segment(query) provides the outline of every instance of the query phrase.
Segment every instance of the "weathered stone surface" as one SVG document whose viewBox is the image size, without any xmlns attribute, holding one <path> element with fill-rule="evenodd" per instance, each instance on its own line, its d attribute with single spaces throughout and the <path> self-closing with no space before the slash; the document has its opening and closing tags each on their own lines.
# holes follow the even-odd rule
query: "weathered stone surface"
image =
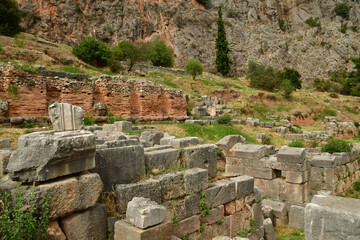
<svg viewBox="0 0 360 240">
<path fill-rule="evenodd" d="M 44 203 L 44 198 L 46 195 L 50 195 L 49 206 L 49 219 L 57 219 L 65 216 L 71 213 L 84 210 L 95 205 L 103 189 L 103 186 L 100 178 L 98 174 L 85 174 L 76 177 L 72 177 L 35 186 L 34 193 L 36 201 L 35 202 L 37 207 Z M 0 183 L 0 188 L 11 193 L 12 196 L 15 196 L 17 182 L 4 179 Z M 20 191 L 24 194 L 24 199 L 29 199 L 31 192 L 26 186 L 22 186 Z"/>
<path fill-rule="evenodd" d="M 179 148 L 183 148 L 192 145 L 196 145 L 200 143 L 199 138 L 195 137 L 184 137 L 186 138 L 181 138 L 171 139 L 168 144 L 174 147 Z"/>
<path fill-rule="evenodd" d="M 235 189 L 236 183 L 233 181 L 223 180 L 213 182 L 214 186 L 209 188 L 205 190 L 206 196 L 206 201 L 209 208 L 215 207 L 229 202 L 235 200 L 236 196 Z"/>
<path fill-rule="evenodd" d="M 106 116 L 107 114 L 108 108 L 107 110 L 106 104 L 105 104 L 101 102 L 96 102 L 98 103 L 94 103 L 93 110 L 94 114 L 98 116 Z"/>
<path fill-rule="evenodd" d="M 337 158 L 338 157 L 325 154 L 321 154 L 323 155 L 317 155 L 313 156 L 310 162 L 311 166 L 320 167 L 326 167 L 330 168 L 335 166 L 337 162 Z"/>
<path fill-rule="evenodd" d="M 122 132 L 127 131 L 131 131 L 132 129 L 132 122 L 126 121 L 118 121 L 114 123 L 114 131 L 118 132 L 118 131 Z"/>
<path fill-rule="evenodd" d="M 163 149 L 154 151 L 146 152 L 145 153 L 145 163 L 149 170 L 152 171 L 156 170 L 157 171 L 161 171 L 168 170 L 172 168 L 176 168 L 180 166 L 180 159 L 178 158 L 178 154 L 179 150 L 175 149 L 167 148 L 169 149 Z"/>
<path fill-rule="evenodd" d="M 115 232 L 114 239 L 117 240 L 170 240 L 172 235 L 172 224 L 171 222 L 167 222 L 147 229 L 140 229 L 132 225 L 125 220 L 120 220 L 115 223 Z"/>
<path fill-rule="evenodd" d="M 295 148 L 284 146 L 280 148 L 278 154 L 277 153 L 277 158 L 279 162 L 290 163 L 303 163 L 305 160 L 306 155 L 306 151 L 305 148 Z"/>
<path fill-rule="evenodd" d="M 119 213 L 121 214 L 126 212 L 127 204 L 135 197 L 142 197 L 149 198 L 149 199 L 158 203 L 161 203 L 161 188 L 160 181 L 152 179 L 149 179 L 149 180 L 141 182 L 129 184 L 120 184 L 116 185 L 115 192 L 116 190 L 118 209 Z"/>
<path fill-rule="evenodd" d="M 305 223 L 305 209 L 306 208 L 295 205 L 293 205 L 290 207 L 289 216 L 289 227 L 291 228 L 300 229 L 304 229 Z"/>
<path fill-rule="evenodd" d="M 97 143 L 96 149 L 113 148 L 124 147 L 128 146 L 139 145 L 139 141 L 135 139 L 123 139 L 123 140 L 105 141 L 98 145 Z"/>
<path fill-rule="evenodd" d="M 83 128 L 84 126 L 84 110 L 80 107 L 72 105 L 68 103 L 55 103 L 51 105 L 50 104 L 48 111 L 51 121 L 55 131 L 60 131 L 79 130 Z"/>
<path fill-rule="evenodd" d="M 266 145 L 261 145 L 249 144 L 243 145 L 235 144 L 233 148 L 236 155 L 238 157 L 242 159 L 253 160 L 258 160 L 266 156 L 267 150 L 265 146 Z"/>
<path fill-rule="evenodd" d="M 287 212 L 285 204 L 283 202 L 271 200 L 269 199 L 264 199 L 262 202 L 263 206 L 267 206 L 271 208 L 273 213 L 275 217 L 281 218 L 286 216 L 287 214 Z"/>
<path fill-rule="evenodd" d="M 164 133 L 160 131 L 157 131 L 154 130 L 150 131 L 144 131 L 142 132 L 140 137 L 140 141 L 144 141 L 145 142 L 147 146 L 151 147 L 155 145 L 160 145 L 160 140 L 164 137 Z"/>
<path fill-rule="evenodd" d="M 9 107 L 8 101 L 6 100 L 2 100 L 1 98 L 0 103 L 0 116 L 3 116 L 1 117 L 7 116 L 8 111 Z"/>
<path fill-rule="evenodd" d="M 81 130 L 79 131 L 53 132 L 37 132 L 21 136 L 18 141 L 17 151 L 12 154 L 7 165 L 7 171 L 12 179 L 23 182 L 44 181 L 71 174 L 91 169 L 95 167 L 95 136 L 90 132 Z"/>
<path fill-rule="evenodd" d="M 107 224 L 106 213 L 106 209 L 105 205 L 100 204 L 96 204 L 95 206 L 82 212 L 74 213 L 60 220 L 62 228 L 68 240 L 87 240 L 92 239 L 101 240 L 106 239 L 106 228 Z"/>
<path fill-rule="evenodd" d="M 308 170 L 303 172 L 289 171 L 282 171 L 282 175 L 286 177 L 285 178 L 286 182 L 292 183 L 301 184 L 305 182 L 309 181 L 310 177 L 310 171 Z"/>
<path fill-rule="evenodd" d="M 312 202 L 306 205 L 305 214 L 305 235 L 307 240 L 344 239 L 358 239 L 360 235 L 360 200 L 356 199 L 338 197 L 321 195 L 316 195 L 312 200 Z"/>
<path fill-rule="evenodd" d="M 114 124 L 104 124 L 103 126 L 103 130 L 101 131 L 110 133 L 114 132 L 115 129 Z"/>
<path fill-rule="evenodd" d="M 6 149 L 11 148 L 11 143 L 10 139 L 0 139 L 0 149 Z"/>
<path fill-rule="evenodd" d="M 93 171 L 99 174 L 104 184 L 105 191 L 111 191 L 111 190 L 115 184 L 119 184 L 130 183 L 136 180 L 145 175 L 145 162 L 144 151 L 142 147 L 138 145 L 131 146 L 111 148 L 97 149 L 95 158 L 96 162 L 96 167 Z"/>
<path fill-rule="evenodd" d="M 66 237 L 63 232 L 59 225 L 58 221 L 52 221 L 50 222 L 49 222 L 47 230 L 47 236 L 46 236 L 48 240 L 66 240 Z"/>
<path fill-rule="evenodd" d="M 174 215 L 175 216 L 179 219 L 177 220 L 182 220 L 198 214 L 200 213 L 200 209 L 198 204 L 201 198 L 199 193 L 195 194 L 193 194 L 183 197 L 185 198 L 173 199 L 162 204 L 168 209 L 170 214 L 169 213 L 170 218 L 168 219 L 172 219 Z"/>
<path fill-rule="evenodd" d="M 168 136 L 170 137 L 165 137 L 160 140 L 160 145 L 169 145 L 171 140 L 177 138 L 174 136 Z"/>
<path fill-rule="evenodd" d="M 0 178 L 2 178 L 5 174 L 5 170 L 7 166 L 9 160 L 12 153 L 12 151 L 10 150 L 0 150 Z"/>
<path fill-rule="evenodd" d="M 246 144 L 246 140 L 243 136 L 239 135 L 229 135 L 227 136 L 226 136 L 217 142 L 216 144 L 221 150 L 225 150 L 227 151 L 231 149 L 234 145 L 238 143 L 245 144 Z"/>
<path fill-rule="evenodd" d="M 212 144 L 203 144 L 205 145 L 201 145 L 192 147 L 188 147 L 182 150 L 182 161 L 188 169 L 189 168 L 203 168 L 208 170 L 208 174 L 212 178 L 216 176 L 216 168 L 217 164 L 216 159 L 216 146 Z"/>
<path fill-rule="evenodd" d="M 273 224 L 270 218 L 266 218 L 268 219 L 265 219 L 263 223 L 264 227 L 264 233 L 265 239 L 270 240 L 276 240 L 276 235 L 274 229 Z"/>
<path fill-rule="evenodd" d="M 205 224 L 208 225 L 210 225 L 216 223 L 220 220 L 224 218 L 224 207 L 225 206 L 221 205 L 215 208 L 210 209 L 209 214 L 200 217 L 200 221 Z"/>
<path fill-rule="evenodd" d="M 243 198 L 247 196 L 254 191 L 254 178 L 249 176 L 243 175 L 243 176 L 236 177 L 230 179 L 235 182 L 236 186 L 235 185 L 236 197 L 239 198 Z"/>
<path fill-rule="evenodd" d="M 160 205 L 155 202 L 143 197 L 135 197 L 128 203 L 126 213 L 126 217 L 130 223 L 131 223 L 135 226 L 143 229 L 162 223 L 164 220 L 166 208 Z"/>
<path fill-rule="evenodd" d="M 155 178 L 160 181 L 161 189 L 161 195 L 164 200 L 174 199 L 177 198 L 181 197 L 185 195 L 185 188 L 183 175 L 182 171 L 178 173 L 172 173 L 160 175 Z"/>
<path fill-rule="evenodd" d="M 173 235 L 178 237 L 182 237 L 189 234 L 194 232 L 200 229 L 200 223 L 199 216 L 192 216 L 192 217 L 185 219 L 179 222 L 174 226 L 173 231 Z"/>
</svg>

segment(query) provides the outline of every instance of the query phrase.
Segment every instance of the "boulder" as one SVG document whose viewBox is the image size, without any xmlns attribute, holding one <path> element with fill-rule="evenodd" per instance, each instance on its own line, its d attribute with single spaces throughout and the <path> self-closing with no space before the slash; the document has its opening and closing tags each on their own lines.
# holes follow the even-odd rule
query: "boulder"
<svg viewBox="0 0 360 240">
<path fill-rule="evenodd" d="M 84 126 L 84 110 L 80 107 L 76 106 L 66 103 L 58 103 L 58 102 L 50 105 L 48 111 L 51 121 L 55 131 L 60 131 L 79 130 L 83 128 Z"/>
<path fill-rule="evenodd" d="M 155 145 L 160 145 L 160 141 L 164 136 L 163 132 L 154 130 L 150 131 L 144 131 L 141 133 L 140 140 L 141 141 L 145 143 L 145 146 L 151 147 Z"/>
<path fill-rule="evenodd" d="M 7 116 L 8 111 L 9 107 L 8 101 L 6 100 L 0 100 L 0 116 L 3 117 Z"/>
</svg>

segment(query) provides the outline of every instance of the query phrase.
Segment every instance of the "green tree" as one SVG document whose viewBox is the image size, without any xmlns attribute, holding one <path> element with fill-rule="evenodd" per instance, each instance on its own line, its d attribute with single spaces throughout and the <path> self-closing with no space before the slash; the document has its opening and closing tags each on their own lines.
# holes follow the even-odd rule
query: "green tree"
<svg viewBox="0 0 360 240">
<path fill-rule="evenodd" d="M 342 93 L 349 95 L 356 96 L 360 96 L 360 57 L 358 58 L 352 57 L 351 60 L 355 65 L 354 67 L 355 71 L 352 71 L 349 75 L 349 76 L 343 85 Z"/>
<path fill-rule="evenodd" d="M 185 67 L 185 71 L 193 76 L 193 78 L 194 80 L 197 75 L 201 75 L 204 69 L 204 68 L 200 61 L 194 59 L 190 59 L 186 64 Z"/>
<path fill-rule="evenodd" d="M 290 80 L 286 79 L 284 80 L 283 80 L 280 86 L 280 87 L 284 92 L 284 96 L 286 99 L 290 99 L 292 93 L 295 89 Z"/>
<path fill-rule="evenodd" d="M 295 69 L 293 68 L 289 68 L 285 67 L 283 72 L 280 72 L 279 75 L 282 80 L 289 79 L 291 83 L 295 89 L 301 89 L 302 87 L 302 83 L 300 79 L 301 77 L 300 73 Z"/>
<path fill-rule="evenodd" d="M 103 67 L 106 66 L 111 56 L 111 52 L 108 48 L 102 41 L 96 40 L 94 38 L 90 37 L 85 39 L 81 41 L 79 45 L 73 48 L 73 53 L 79 58 L 85 62 L 95 66 Z"/>
<path fill-rule="evenodd" d="M 165 42 L 163 40 L 159 40 L 149 46 L 149 60 L 151 61 L 154 66 L 171 67 L 173 66 L 174 62 L 174 56 L 173 49 L 169 46 L 167 46 Z"/>
<path fill-rule="evenodd" d="M 148 46 L 146 43 L 142 43 L 132 44 L 131 42 L 127 41 L 122 41 L 117 45 L 119 46 L 114 47 L 111 49 L 112 55 L 115 60 L 124 60 L 126 61 L 129 68 L 128 69 L 129 73 L 131 71 L 133 67 L 136 62 L 143 61 L 147 59 L 147 54 Z"/>
<path fill-rule="evenodd" d="M 228 46 L 228 42 L 226 38 L 226 34 L 224 24 L 222 17 L 222 11 L 221 7 L 219 7 L 218 12 L 218 17 L 217 21 L 218 27 L 218 34 L 216 40 L 216 65 L 217 71 L 221 73 L 223 76 L 230 72 L 230 61 L 228 55 L 230 51 L 229 47 Z"/>
<path fill-rule="evenodd" d="M 12 0 L 1 0 L 0 3 L 0 35 L 13 36 L 18 33 L 24 30 L 23 29 L 20 25 L 22 12 L 22 11 L 18 9 L 18 7 L 16 1 Z"/>
<path fill-rule="evenodd" d="M 277 71 L 275 70 L 270 66 L 268 66 L 256 63 L 257 62 L 250 61 L 249 64 L 247 72 L 247 78 L 250 79 L 250 86 L 257 89 L 262 89 L 268 91 L 273 91 L 280 86 L 281 82 L 281 80 Z"/>
<path fill-rule="evenodd" d="M 348 19 L 349 17 L 349 15 L 351 8 L 347 3 L 337 3 L 333 11 L 336 15 L 340 16 L 345 19 Z"/>
</svg>

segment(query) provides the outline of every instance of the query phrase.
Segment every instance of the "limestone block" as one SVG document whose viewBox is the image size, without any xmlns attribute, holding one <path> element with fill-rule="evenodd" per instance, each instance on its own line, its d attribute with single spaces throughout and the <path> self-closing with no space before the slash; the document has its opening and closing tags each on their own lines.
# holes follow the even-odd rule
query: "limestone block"
<svg viewBox="0 0 360 240">
<path fill-rule="evenodd" d="M 62 228 L 68 240 L 90 240 L 88 239 L 105 240 L 106 238 L 106 228 L 107 224 L 106 213 L 106 209 L 105 205 L 100 204 L 96 204 L 94 207 L 82 212 L 74 213 L 60 220 Z"/>
<path fill-rule="evenodd" d="M 271 208 L 273 213 L 275 217 L 281 218 L 286 216 L 287 214 L 287 212 L 285 204 L 283 202 L 271 200 L 269 199 L 264 199 L 262 202 L 263 206 L 267 206 Z"/>
<path fill-rule="evenodd" d="M 181 138 L 171 139 L 168 144 L 169 144 L 174 147 L 179 148 L 183 148 L 192 145 L 196 145 L 200 143 L 199 139 L 196 137 L 184 137 L 186 138 Z"/>
<path fill-rule="evenodd" d="M 282 175 L 286 177 L 285 178 L 286 182 L 292 183 L 301 184 L 305 182 L 309 181 L 310 177 L 310 171 L 308 170 L 303 172 L 287 171 L 282 171 Z"/>
<path fill-rule="evenodd" d="M 53 127 L 55 131 L 60 131 L 79 130 L 83 128 L 84 126 L 84 110 L 80 107 L 76 106 L 66 103 L 54 103 L 49 106 L 48 111 Z"/>
<path fill-rule="evenodd" d="M 144 151 L 142 147 L 138 145 L 130 146 L 111 148 L 97 149 L 95 158 L 96 162 L 96 167 L 93 171 L 99 174 L 104 184 L 105 191 L 111 191 L 115 184 L 119 184 L 130 183 L 136 180 L 145 175 L 145 162 Z"/>
<path fill-rule="evenodd" d="M 195 109 L 195 113 L 197 117 L 198 118 L 200 119 L 206 116 L 207 114 L 207 109 L 204 107 L 196 107 Z"/>
<path fill-rule="evenodd" d="M 310 162 L 311 166 L 320 167 L 326 167 L 330 168 L 335 166 L 337 162 L 337 157 L 335 156 L 328 155 L 323 154 L 321 155 L 317 155 L 313 156 Z"/>
<path fill-rule="evenodd" d="M 171 140 L 177 138 L 174 136 L 168 136 L 170 137 L 165 137 L 160 140 L 160 145 L 169 145 Z"/>
<path fill-rule="evenodd" d="M 5 170 L 9 161 L 10 157 L 12 153 L 12 151 L 10 150 L 0 150 L 0 178 L 2 178 L 5 174 Z"/>
<path fill-rule="evenodd" d="M 256 202 L 251 205 L 252 211 L 252 215 L 255 220 L 255 227 L 258 228 L 259 228 L 264 225 L 263 224 L 264 218 L 262 212 L 262 206 L 261 202 Z"/>
<path fill-rule="evenodd" d="M 143 229 L 159 224 L 163 222 L 165 217 L 166 208 L 160 205 L 155 202 L 143 197 L 136 197 L 128 203 L 126 213 L 126 217 L 130 223 L 131 223 L 135 226 Z"/>
<path fill-rule="evenodd" d="M 151 147 L 155 145 L 160 145 L 160 141 L 164 136 L 163 132 L 154 130 L 150 130 L 152 131 L 143 131 L 140 136 L 140 141 L 144 141 L 149 147 Z"/>
<path fill-rule="evenodd" d="M 154 151 L 146 152 L 145 153 L 145 163 L 149 170 L 152 171 L 152 170 L 161 171 L 168 170 L 172 168 L 176 168 L 180 166 L 180 159 L 178 158 L 178 154 L 179 150 L 169 148 L 171 149 L 163 149 Z"/>
<path fill-rule="evenodd" d="M 198 214 L 200 214 L 200 209 L 198 204 L 201 198 L 199 193 L 195 193 L 197 194 L 193 194 L 183 197 L 185 198 L 173 199 L 162 204 L 169 210 L 170 214 L 170 219 L 172 219 L 174 215 L 175 216 L 179 219 L 177 220 L 182 220 Z"/>
<path fill-rule="evenodd" d="M 7 171 L 13 180 L 25 182 L 44 181 L 67 175 L 84 171 L 91 169 L 95 167 L 95 136 L 90 132 L 81 130 L 77 131 L 55 132 L 36 132 L 21 136 L 18 141 L 17 151 L 12 154 L 7 165 Z"/>
<path fill-rule="evenodd" d="M 35 202 L 37 207 L 44 203 L 44 196 L 48 195 L 50 196 L 49 207 L 49 219 L 56 219 L 70 214 L 74 212 L 86 209 L 95 205 L 103 189 L 103 186 L 100 178 L 98 174 L 85 174 L 75 177 L 71 177 L 35 186 L 34 193 L 36 201 Z M 8 192 L 15 197 L 17 182 L 4 179 L 0 183 L 0 188 Z M 31 192 L 24 184 L 21 189 L 25 199 L 30 199 Z"/>
<path fill-rule="evenodd" d="M 66 237 L 63 232 L 59 225 L 58 221 L 54 220 L 56 221 L 53 221 L 49 222 L 47 230 L 47 236 L 46 236 L 48 240 L 66 240 Z"/>
<path fill-rule="evenodd" d="M 230 179 L 235 182 L 235 188 L 236 198 L 243 198 L 247 196 L 253 192 L 254 188 L 254 178 L 249 176 L 244 175 L 242 176 L 236 177 Z"/>
<path fill-rule="evenodd" d="M 115 231 L 114 240 L 170 240 L 172 235 L 172 223 L 170 222 L 166 222 L 162 224 L 150 228 L 144 229 L 140 229 L 132 225 L 125 220 L 120 220 L 115 223 Z"/>
<path fill-rule="evenodd" d="M 191 147 L 184 148 L 182 152 L 182 162 L 185 164 L 186 168 L 203 168 L 208 170 L 208 174 L 212 178 L 216 176 L 216 169 L 217 165 L 216 158 L 216 146 L 213 144 L 206 144 L 202 145 Z"/>
<path fill-rule="evenodd" d="M 114 131 L 117 132 L 131 131 L 132 129 L 132 122 L 126 121 L 118 121 L 114 123 Z"/>
<path fill-rule="evenodd" d="M 298 184 L 288 183 L 286 182 L 282 187 L 284 188 L 280 190 L 280 199 L 288 201 L 288 202 L 300 204 L 305 202 L 309 200 L 310 196 L 310 186 L 307 182 L 303 184 Z"/>
<path fill-rule="evenodd" d="M 130 146 L 137 145 L 139 145 L 139 141 L 135 139 L 124 139 L 122 140 L 117 140 L 109 141 L 105 141 L 100 144 L 97 144 L 96 149 L 114 148 Z"/>
<path fill-rule="evenodd" d="M 161 189 L 160 182 L 157 180 L 153 179 L 149 179 L 149 180 L 141 182 L 129 184 L 118 184 L 115 189 L 117 198 L 118 210 L 120 214 L 122 214 L 126 212 L 127 204 L 135 197 L 142 197 L 149 198 L 149 199 L 158 203 L 161 203 Z"/>
<path fill-rule="evenodd" d="M 256 178 L 264 179 L 268 179 L 270 180 L 276 178 L 276 175 L 273 169 L 264 168 L 248 167 L 246 169 L 246 174 L 247 174 Z"/>
<path fill-rule="evenodd" d="M 317 195 L 313 197 L 312 202 L 306 205 L 305 212 L 305 235 L 307 240 L 344 239 L 358 239 L 360 235 L 360 200 L 356 199 L 338 197 L 321 195 Z"/>
<path fill-rule="evenodd" d="M 205 189 L 207 189 L 208 185 L 208 171 L 205 169 L 197 168 L 194 168 L 186 170 L 183 173 L 184 182 L 184 186 L 186 194 L 190 194 L 197 193 Z"/>
<path fill-rule="evenodd" d="M 114 124 L 104 124 L 103 126 L 103 130 L 101 131 L 105 132 L 112 133 L 115 131 L 115 127 Z"/>
<path fill-rule="evenodd" d="M 224 207 L 225 206 L 221 205 L 215 208 L 210 209 L 209 214 L 205 215 L 207 216 L 202 216 L 200 217 L 200 221 L 206 225 L 210 225 L 216 223 L 220 220 L 224 218 Z"/>
<path fill-rule="evenodd" d="M 280 148 L 278 154 L 277 153 L 277 158 L 279 162 L 290 163 L 303 163 L 305 160 L 306 152 L 305 148 L 295 148 L 284 146 Z"/>
<path fill-rule="evenodd" d="M 173 228 L 173 235 L 178 237 L 182 237 L 189 234 L 199 230 L 200 228 L 200 223 L 199 216 L 192 216 L 192 217 L 185 219 L 177 223 Z"/>
<path fill-rule="evenodd" d="M 227 136 L 226 136 L 217 142 L 216 144 L 221 150 L 225 150 L 227 151 L 231 149 L 234 145 L 238 143 L 245 144 L 246 144 L 246 140 L 243 136 L 239 135 L 229 135 Z"/>
<path fill-rule="evenodd" d="M 270 218 L 266 218 L 268 219 L 265 219 L 263 223 L 264 227 L 264 231 L 265 239 L 270 240 L 276 240 L 276 235 L 274 229 L 273 224 Z"/>
<path fill-rule="evenodd" d="M 289 216 L 289 227 L 291 228 L 300 229 L 304 229 L 305 223 L 305 209 L 306 208 L 295 205 L 293 205 L 290 207 Z"/>
<path fill-rule="evenodd" d="M 235 200 L 236 196 L 235 189 L 236 183 L 233 181 L 223 180 L 213 182 L 214 186 L 209 188 L 205 190 L 206 196 L 206 201 L 209 208 L 215 207 L 229 202 Z"/>
<path fill-rule="evenodd" d="M 185 195 L 185 188 L 183 175 L 180 171 L 179 173 L 172 173 L 160 175 L 155 178 L 160 181 L 162 199 L 167 200 L 173 199 L 181 197 Z"/>
<path fill-rule="evenodd" d="M 0 149 L 6 149 L 11 148 L 11 143 L 10 139 L 6 138 L 8 139 L 0 139 Z"/>
<path fill-rule="evenodd" d="M 1 98 L 0 103 L 0 116 L 7 116 L 8 111 L 9 109 L 9 105 L 7 100 L 2 100 Z"/>
<path fill-rule="evenodd" d="M 266 156 L 266 147 L 263 145 L 248 144 L 244 145 L 240 145 L 240 146 L 237 144 L 232 148 L 236 147 L 235 149 L 235 153 L 237 157 L 239 157 L 243 159 L 256 160 L 258 160 Z"/>
</svg>

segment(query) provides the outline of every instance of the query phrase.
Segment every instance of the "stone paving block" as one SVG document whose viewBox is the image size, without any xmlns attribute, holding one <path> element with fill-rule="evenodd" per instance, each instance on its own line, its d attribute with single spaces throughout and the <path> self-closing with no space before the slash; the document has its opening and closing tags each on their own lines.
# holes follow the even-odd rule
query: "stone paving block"
<svg viewBox="0 0 360 240">
<path fill-rule="evenodd" d="M 49 106 L 48 111 L 51 122 L 55 131 L 66 131 L 79 130 L 83 128 L 84 126 L 84 110 L 80 107 L 72 105 L 68 103 L 54 103 Z"/>
<path fill-rule="evenodd" d="M 209 208 L 212 208 L 229 202 L 235 200 L 236 196 L 235 189 L 236 183 L 233 181 L 224 180 L 220 180 L 213 183 L 215 185 L 205 190 L 206 196 L 206 201 Z"/>
<path fill-rule="evenodd" d="M 199 192 L 207 188 L 208 186 L 208 172 L 206 169 L 198 168 L 194 168 L 186 170 L 183 172 L 184 186 L 186 194 L 198 193 Z"/>
<path fill-rule="evenodd" d="M 181 172 L 177 172 L 179 173 L 172 173 L 160 175 L 155 178 L 160 181 L 162 199 L 167 200 L 178 198 L 184 196 L 186 191 L 185 192 L 185 187 L 183 173 Z"/>
<path fill-rule="evenodd" d="M 179 150 L 169 148 L 171 149 L 165 149 L 147 152 L 145 152 L 145 163 L 149 170 L 152 171 L 161 171 L 168 170 L 174 168 L 176 168 L 180 166 L 180 159 L 178 158 L 178 154 Z"/>
<path fill-rule="evenodd" d="M 174 147 L 178 148 L 182 148 L 187 147 L 191 145 L 196 145 L 200 143 L 199 138 L 195 137 L 184 137 L 186 138 L 181 138 L 171 139 L 168 144 Z"/>
<path fill-rule="evenodd" d="M 216 158 L 216 146 L 213 144 L 203 144 L 205 145 L 200 145 L 192 147 L 188 147 L 183 149 L 181 155 L 182 156 L 181 160 L 184 165 L 188 168 L 203 168 L 208 170 L 208 173 L 210 177 L 214 178 L 216 175 L 216 169 L 217 165 Z"/>
<path fill-rule="evenodd" d="M 243 136 L 239 135 L 229 135 L 227 136 L 226 136 L 217 142 L 216 144 L 221 150 L 225 150 L 227 151 L 231 149 L 234 145 L 238 143 L 245 144 L 246 144 L 246 140 Z"/>
<path fill-rule="evenodd" d="M 116 185 L 115 189 L 117 198 L 118 210 L 120 214 L 122 214 L 126 212 L 127 204 L 135 197 L 142 197 L 149 198 L 149 199 L 158 203 L 161 203 L 161 188 L 160 181 L 154 179 L 150 179 L 145 181 L 136 183 L 128 184 L 120 184 Z"/>
<path fill-rule="evenodd" d="M 295 205 L 293 205 L 290 207 L 289 216 L 289 227 L 291 228 L 300 229 L 304 229 L 305 223 L 305 209 L 306 208 Z"/>
<path fill-rule="evenodd" d="M 113 148 L 97 149 L 96 154 L 96 168 L 92 171 L 99 174 L 104 184 L 105 191 L 111 191 L 116 184 L 130 183 L 136 180 L 145 175 L 145 161 L 144 152 L 143 148 L 139 145 L 132 145 L 134 146 L 119 147 Z"/>
<path fill-rule="evenodd" d="M 266 218 L 268 219 L 265 219 L 263 223 L 264 227 L 264 234 L 266 239 L 269 240 L 276 240 L 276 235 L 274 229 L 273 224 L 270 218 Z"/>
<path fill-rule="evenodd" d="M 181 238 L 182 237 L 191 233 L 198 231 L 200 228 L 200 223 L 199 216 L 192 216 L 192 217 L 185 219 L 177 223 L 173 228 L 173 235 Z"/>
<path fill-rule="evenodd" d="M 163 222 L 165 217 L 166 208 L 149 199 L 141 197 L 135 197 L 128 203 L 126 213 L 126 217 L 130 223 L 139 228 L 143 229 L 159 224 Z"/>
<path fill-rule="evenodd" d="M 235 188 L 236 198 L 243 198 L 247 196 L 253 192 L 254 188 L 254 178 L 249 176 L 244 175 L 242 176 L 236 177 L 230 179 L 236 183 Z"/>
<path fill-rule="evenodd" d="M 279 162 L 290 163 L 303 163 L 305 160 L 306 155 L 306 151 L 305 148 L 296 148 L 285 146 L 284 146 L 280 148 L 278 153 L 277 154 L 277 158 Z"/>
<path fill-rule="evenodd" d="M 0 139 L 0 149 L 6 149 L 11 148 L 11 143 L 10 139 Z"/>
<path fill-rule="evenodd" d="M 60 220 L 62 229 L 66 236 L 68 240 L 86 240 L 91 239 L 106 240 L 106 228 L 107 224 L 106 213 L 106 209 L 105 205 L 100 204 L 96 204 L 93 208 L 88 209 L 82 212 L 74 213 Z"/>
<path fill-rule="evenodd" d="M 115 223 L 115 229 L 114 240 L 170 240 L 172 235 L 172 223 L 170 222 L 166 222 L 162 224 L 157 225 L 153 227 L 145 229 L 140 229 L 132 225 L 125 220 L 120 220 Z"/>
<path fill-rule="evenodd" d="M 131 131 L 132 129 L 132 122 L 126 121 L 116 121 L 118 122 L 114 122 L 114 131 L 117 132 Z"/>
</svg>

